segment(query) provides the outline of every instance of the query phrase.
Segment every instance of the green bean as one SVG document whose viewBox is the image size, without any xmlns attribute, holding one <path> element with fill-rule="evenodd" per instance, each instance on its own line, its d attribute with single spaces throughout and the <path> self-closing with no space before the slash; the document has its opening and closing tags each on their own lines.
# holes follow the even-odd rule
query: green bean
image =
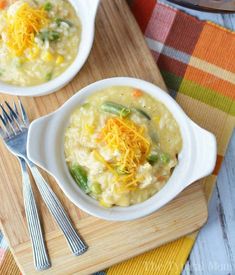
<svg viewBox="0 0 235 275">
<path fill-rule="evenodd" d="M 102 193 L 102 189 L 100 183 L 96 182 L 94 182 L 91 186 L 91 192 L 95 194 L 96 195 L 98 195 Z"/>
<path fill-rule="evenodd" d="M 159 159 L 159 155 L 155 153 L 151 154 L 150 154 L 147 159 L 148 162 L 153 166 Z"/>
<path fill-rule="evenodd" d="M 165 153 L 161 153 L 160 155 L 160 159 L 161 163 L 165 165 L 169 163 L 170 159 L 170 158 L 169 154 Z"/>
<path fill-rule="evenodd" d="M 73 178 L 79 186 L 85 193 L 89 193 L 90 191 L 88 184 L 88 181 L 87 174 L 86 170 L 79 165 L 77 164 L 74 165 L 70 167 L 70 172 Z"/>
<path fill-rule="evenodd" d="M 52 10 L 53 6 L 50 2 L 48 2 L 44 4 L 44 10 L 48 11 L 48 12 Z"/>
<path fill-rule="evenodd" d="M 106 112 L 110 113 L 123 117 L 127 117 L 131 112 L 132 111 L 128 108 L 122 105 L 112 102 L 105 102 L 101 105 L 101 109 Z"/>
<path fill-rule="evenodd" d="M 143 109 L 133 108 L 144 117 L 149 120 L 151 120 L 151 118 L 145 111 L 141 110 Z"/>
<path fill-rule="evenodd" d="M 46 74 L 45 79 L 46 81 L 50 81 L 52 78 L 53 74 L 54 73 L 50 72 Z"/>
<path fill-rule="evenodd" d="M 153 152 L 147 157 L 147 161 L 152 165 L 153 165 L 159 161 L 160 161 L 161 164 L 165 165 L 169 163 L 170 159 L 170 155 L 166 153 L 158 152 Z"/>
</svg>

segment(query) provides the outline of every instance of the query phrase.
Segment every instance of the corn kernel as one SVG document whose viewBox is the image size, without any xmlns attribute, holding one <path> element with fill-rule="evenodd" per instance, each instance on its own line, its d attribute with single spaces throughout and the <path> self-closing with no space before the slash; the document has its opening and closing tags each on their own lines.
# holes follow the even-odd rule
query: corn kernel
<svg viewBox="0 0 235 275">
<path fill-rule="evenodd" d="M 161 119 L 160 116 L 154 116 L 153 119 L 156 123 L 159 123 Z"/>
<path fill-rule="evenodd" d="M 48 51 L 47 51 L 43 53 L 42 56 L 43 61 L 48 62 L 52 61 L 54 58 L 54 56 Z"/>
<path fill-rule="evenodd" d="M 91 125 L 87 124 L 86 123 L 85 128 L 89 134 L 94 134 L 94 127 Z"/>
<path fill-rule="evenodd" d="M 56 64 L 59 65 L 63 63 L 64 61 L 64 57 L 62 55 L 58 55 L 58 57 L 56 59 Z"/>
</svg>

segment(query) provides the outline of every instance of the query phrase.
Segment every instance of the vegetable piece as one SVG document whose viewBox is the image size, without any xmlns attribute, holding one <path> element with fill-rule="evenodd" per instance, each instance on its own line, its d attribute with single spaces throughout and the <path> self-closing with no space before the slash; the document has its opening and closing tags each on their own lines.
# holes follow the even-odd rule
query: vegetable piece
<svg viewBox="0 0 235 275">
<path fill-rule="evenodd" d="M 7 2 L 4 0 L 0 0 L 0 10 L 6 9 L 4 8 L 7 6 Z"/>
<path fill-rule="evenodd" d="M 161 118 L 159 115 L 157 115 L 153 117 L 153 121 L 158 124 L 160 122 Z"/>
<path fill-rule="evenodd" d="M 159 155 L 155 153 L 156 154 L 150 154 L 147 159 L 148 162 L 153 166 L 159 159 Z"/>
<path fill-rule="evenodd" d="M 101 108 L 103 111 L 117 115 L 121 117 L 127 117 L 131 112 L 132 111 L 128 108 L 122 105 L 112 102 L 104 102 L 101 106 Z"/>
<path fill-rule="evenodd" d="M 133 92 L 133 96 L 137 98 L 143 96 L 143 92 L 141 90 L 137 89 L 136 88 Z"/>
<path fill-rule="evenodd" d="M 42 57 L 43 61 L 48 62 L 53 61 L 54 57 L 52 53 L 50 51 L 46 51 L 42 53 Z"/>
<path fill-rule="evenodd" d="M 91 135 L 94 134 L 95 129 L 93 125 L 89 124 L 85 124 L 85 128 L 87 132 Z"/>
<path fill-rule="evenodd" d="M 165 165 L 169 163 L 170 159 L 170 158 L 169 154 L 165 153 L 161 153 L 160 155 L 160 159 L 161 163 Z"/>
<path fill-rule="evenodd" d="M 53 74 L 54 73 L 50 72 L 46 74 L 45 79 L 46 81 L 50 81 L 52 78 Z"/>
<path fill-rule="evenodd" d="M 166 180 L 167 178 L 168 177 L 161 175 L 163 176 L 157 176 L 157 181 L 160 181 L 161 182 Z"/>
<path fill-rule="evenodd" d="M 0 76 L 2 76 L 4 72 L 4 70 L 0 68 Z"/>
<path fill-rule="evenodd" d="M 44 42 L 47 40 L 51 42 L 56 41 L 60 38 L 60 33 L 56 31 L 52 30 L 45 30 L 47 31 L 43 31 L 38 33 L 38 37 Z"/>
<path fill-rule="evenodd" d="M 56 65 L 60 65 L 61 64 L 64 62 L 64 57 L 62 55 L 58 55 L 56 59 Z"/>
<path fill-rule="evenodd" d="M 89 102 L 85 102 L 84 105 L 83 103 L 81 107 L 85 109 L 89 108 L 90 107 L 90 103 Z"/>
<path fill-rule="evenodd" d="M 58 18 L 56 18 L 55 21 L 58 27 L 60 26 L 63 21 L 65 23 L 70 27 L 74 26 L 72 25 L 74 24 L 70 21 L 66 19 Z"/>
<path fill-rule="evenodd" d="M 53 6 L 50 2 L 46 2 L 44 5 L 44 10 L 46 10 L 48 12 L 52 10 Z"/>
<path fill-rule="evenodd" d="M 90 190 L 87 183 L 88 181 L 87 174 L 86 170 L 79 165 L 76 164 L 70 167 L 70 172 L 73 178 L 79 186 L 85 193 L 89 193 L 90 191 Z"/>
<path fill-rule="evenodd" d="M 146 112 L 141 109 L 135 108 L 136 111 L 147 119 L 150 120 L 151 120 L 151 118 Z"/>
<path fill-rule="evenodd" d="M 92 193 L 96 194 L 97 195 L 101 194 L 102 193 L 102 189 L 100 183 L 96 182 L 94 182 L 91 186 L 90 188 Z"/>
</svg>

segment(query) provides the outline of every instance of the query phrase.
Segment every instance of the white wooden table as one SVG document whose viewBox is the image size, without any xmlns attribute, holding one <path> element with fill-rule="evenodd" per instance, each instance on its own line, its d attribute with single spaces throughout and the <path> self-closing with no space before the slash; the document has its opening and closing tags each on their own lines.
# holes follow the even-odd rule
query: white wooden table
<svg viewBox="0 0 235 275">
<path fill-rule="evenodd" d="M 182 274 L 183 275 L 235 275 L 235 130 L 231 140 L 220 172 L 218 178 L 216 187 L 209 205 L 209 218 L 207 223 L 200 232 L 196 242 Z M 235 14 L 214 14 L 191 10 L 174 5 L 179 9 L 183 10 L 192 15 L 197 17 L 202 20 L 208 20 L 235 31 Z"/>
<path fill-rule="evenodd" d="M 182 275 L 229 275 L 235 275 L 235 130 L 231 140 L 217 181 L 217 185 L 214 191 L 209 207 L 209 218 L 207 223 L 200 232 Z"/>
</svg>

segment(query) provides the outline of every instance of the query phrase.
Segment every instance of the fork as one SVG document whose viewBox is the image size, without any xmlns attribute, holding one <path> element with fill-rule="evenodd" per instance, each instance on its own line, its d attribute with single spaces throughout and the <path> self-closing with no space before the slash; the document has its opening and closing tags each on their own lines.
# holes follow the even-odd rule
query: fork
<svg viewBox="0 0 235 275">
<path fill-rule="evenodd" d="M 17 157 L 20 163 L 21 168 L 22 172 L 23 184 L 23 192 L 25 209 L 28 226 L 29 233 L 32 245 L 33 251 L 34 265 L 37 270 L 45 270 L 51 267 L 51 265 L 45 245 L 45 241 L 42 232 L 41 224 L 40 223 L 39 216 L 32 188 L 30 181 L 29 175 L 27 171 L 27 166 L 25 160 L 19 157 Z"/>
<path fill-rule="evenodd" d="M 30 178 L 27 169 L 26 163 L 24 159 L 17 156 L 20 164 L 22 173 L 23 189 L 23 193 L 25 209 L 28 228 L 29 233 L 32 245 L 34 264 L 36 270 L 44 270 L 49 269 L 51 265 L 45 245 L 45 242 L 43 237 L 41 225 L 37 208 L 33 192 L 32 187 L 30 183 Z M 7 118 L 3 113 L 3 116 L 0 115 L 0 118 L 3 124 L 4 130 L 0 127 L 0 135 L 7 145 L 7 143 L 9 136 L 10 131 L 9 126 L 6 122 Z M 23 125 L 20 126 L 23 127 Z"/>
<path fill-rule="evenodd" d="M 30 123 L 24 108 L 20 100 L 18 103 L 21 115 L 20 115 L 17 107 L 14 102 L 14 107 L 11 107 L 9 103 L 5 102 L 7 108 L 7 112 L 2 103 L 0 106 L 2 110 L 3 115 L 0 115 L 0 118 L 4 127 L 4 137 L 3 139 L 8 149 L 16 156 L 22 159 L 26 162 L 30 169 L 35 180 L 38 189 L 44 201 L 55 220 L 62 231 L 71 250 L 73 254 L 77 256 L 83 254 L 88 248 L 88 247 L 76 231 L 64 209 L 62 205 L 57 197 L 40 173 L 37 167 L 28 159 L 26 149 L 26 144 L 27 140 L 28 130 Z"/>
</svg>

